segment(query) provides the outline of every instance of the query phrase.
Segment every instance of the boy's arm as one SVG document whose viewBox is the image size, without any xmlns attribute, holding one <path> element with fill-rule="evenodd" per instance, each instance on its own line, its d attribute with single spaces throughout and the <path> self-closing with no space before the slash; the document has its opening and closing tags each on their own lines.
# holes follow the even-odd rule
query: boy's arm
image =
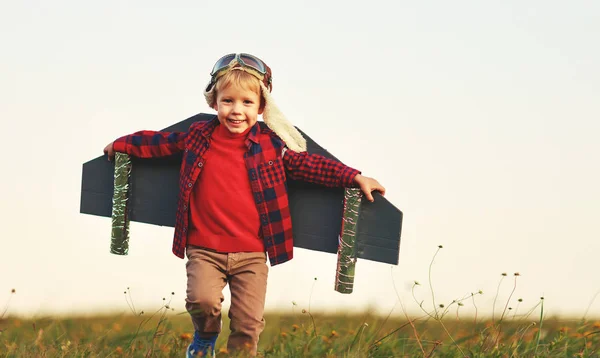
<svg viewBox="0 0 600 358">
<path fill-rule="evenodd" d="M 375 179 L 361 175 L 359 171 L 334 160 L 328 159 L 322 156 L 305 152 L 300 153 L 284 148 L 283 159 L 284 166 L 290 178 L 297 180 L 302 180 L 331 187 L 359 187 L 369 201 L 374 202 L 372 191 L 378 191 L 381 195 L 385 195 L 385 188 Z"/>
<path fill-rule="evenodd" d="M 357 183 L 353 179 L 361 173 L 357 170 L 349 167 L 340 162 L 326 158 L 320 155 L 303 152 L 299 153 L 286 148 L 283 154 L 283 161 L 286 171 L 291 179 L 310 182 L 330 187 L 356 187 Z"/>
<path fill-rule="evenodd" d="M 136 157 L 145 158 L 168 156 L 180 152 L 184 150 L 185 142 L 188 132 L 168 132 L 146 131 L 140 131 L 130 135 L 124 136 L 119 138 L 112 143 L 112 148 L 113 152 L 120 152 L 129 154 Z M 105 150 L 108 154 L 110 160 L 111 155 L 110 144 Z"/>
</svg>

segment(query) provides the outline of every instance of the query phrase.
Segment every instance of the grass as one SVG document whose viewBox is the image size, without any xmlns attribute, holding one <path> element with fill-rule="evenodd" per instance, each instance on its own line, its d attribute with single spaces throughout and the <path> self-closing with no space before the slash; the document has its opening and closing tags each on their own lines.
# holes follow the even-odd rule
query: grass
<svg viewBox="0 0 600 358">
<path fill-rule="evenodd" d="M 502 326 L 502 330 L 497 329 L 491 320 L 482 321 L 447 319 L 443 323 L 430 319 L 416 319 L 410 320 L 366 314 L 359 315 L 289 314 L 270 313 L 265 316 L 267 324 L 259 343 L 259 355 L 267 357 L 412 357 L 418 356 L 431 357 L 528 357 L 594 357 L 600 355 L 600 322 L 544 320 L 543 328 L 532 322 L 507 321 Z M 5 318 L 0 323 L 0 356 L 5 357 L 181 357 L 191 339 L 189 318 L 185 315 L 158 314 L 151 317 L 124 315 L 88 317 L 21 319 L 14 317 Z M 230 356 L 226 350 L 226 339 L 229 333 L 226 328 L 217 341 L 218 356 Z M 224 316 L 224 327 L 229 326 Z"/>
<path fill-rule="evenodd" d="M 266 313 L 265 318 L 267 323 L 259 341 L 259 356 L 266 357 L 600 357 L 600 322 L 589 319 L 567 320 L 546 317 L 544 311 L 544 297 L 527 310 L 520 307 L 524 299 L 514 297 L 520 274 L 515 272 L 507 301 L 496 305 L 503 285 L 509 274 L 501 273 L 494 299 L 491 318 L 478 318 L 477 296 L 484 295 L 482 291 L 467 294 L 446 304 L 437 302 L 432 281 L 434 261 L 442 248 L 440 244 L 431 261 L 428 276 L 430 292 L 420 293 L 421 285 L 415 280 L 412 290 L 414 300 L 422 312 L 420 316 L 408 316 L 403 302 L 399 299 L 404 317 L 380 316 L 366 312 L 362 314 L 330 315 L 311 311 L 309 302 L 308 309 L 296 310 L 294 302 L 291 313 Z M 131 314 L 88 317 L 44 318 L 24 319 L 7 315 L 10 299 L 16 294 L 14 290 L 0 314 L 0 357 L 182 357 L 192 338 L 191 323 L 187 313 L 175 314 L 167 298 L 155 312 L 146 313 L 137 311 L 128 288 L 124 293 Z M 229 334 L 227 315 L 223 314 L 223 331 L 216 343 L 217 357 L 240 356 L 226 350 L 226 341 Z M 474 316 L 460 315 L 460 309 L 467 304 L 474 306 Z M 430 297 L 427 301 L 417 296 Z M 496 312 L 497 305 L 503 310 Z"/>
</svg>

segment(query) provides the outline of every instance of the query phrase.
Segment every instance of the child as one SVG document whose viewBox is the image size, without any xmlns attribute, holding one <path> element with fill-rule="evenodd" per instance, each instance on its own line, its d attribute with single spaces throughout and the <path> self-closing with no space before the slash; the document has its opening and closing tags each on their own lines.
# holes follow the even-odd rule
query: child
<svg viewBox="0 0 600 358">
<path fill-rule="evenodd" d="M 298 179 L 332 187 L 359 186 L 369 200 L 373 202 L 372 191 L 386 192 L 376 180 L 363 176 L 356 170 L 324 157 L 306 153 L 306 141 L 277 108 L 270 94 L 272 87 L 271 70 L 263 61 L 249 54 L 229 54 L 217 61 L 211 73 L 211 80 L 204 93 L 208 103 L 218 114 L 212 121 L 194 123 L 187 132 L 172 133 L 143 131 L 119 138 L 104 149 L 110 159 L 117 151 L 140 157 L 158 157 L 183 152 L 179 186 L 180 190 L 173 247 L 173 253 L 182 259 L 186 251 L 187 290 L 186 307 L 191 316 L 195 332 L 193 343 L 187 348 L 188 357 L 201 353 L 205 356 L 214 354 L 215 341 L 221 330 L 221 306 L 224 299 L 222 291 L 226 284 L 230 284 L 231 302 L 229 313 L 231 333 L 227 346 L 229 351 L 247 350 L 251 355 L 256 355 L 259 336 L 265 325 L 263 317 L 268 272 L 267 257 L 272 267 L 292 259 L 293 242 L 291 220 L 288 203 L 286 177 Z M 269 129 L 261 129 L 256 118 L 261 114 Z"/>
</svg>

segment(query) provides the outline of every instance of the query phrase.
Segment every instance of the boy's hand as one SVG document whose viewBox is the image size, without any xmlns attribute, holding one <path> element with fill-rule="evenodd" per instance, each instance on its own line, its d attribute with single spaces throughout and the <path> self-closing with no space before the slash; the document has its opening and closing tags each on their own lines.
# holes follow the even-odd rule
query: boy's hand
<svg viewBox="0 0 600 358">
<path fill-rule="evenodd" d="M 115 142 L 111 142 L 111 143 L 107 145 L 104 149 L 104 154 L 105 152 L 108 156 L 108 160 L 111 161 L 115 154 L 113 147 L 113 143 Z"/>
<path fill-rule="evenodd" d="M 354 180 L 360 187 L 366 198 L 371 202 L 375 201 L 371 193 L 373 191 L 379 191 L 383 197 L 385 194 L 385 188 L 376 180 L 372 178 L 363 176 L 360 174 L 356 175 Z"/>
</svg>

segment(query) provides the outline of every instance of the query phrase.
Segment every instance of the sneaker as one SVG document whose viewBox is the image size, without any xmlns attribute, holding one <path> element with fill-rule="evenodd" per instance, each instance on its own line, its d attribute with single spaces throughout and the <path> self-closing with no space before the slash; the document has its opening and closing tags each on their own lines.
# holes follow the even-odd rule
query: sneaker
<svg viewBox="0 0 600 358">
<path fill-rule="evenodd" d="M 194 335 L 194 339 L 192 343 L 188 347 L 186 351 L 186 357 L 191 358 L 198 357 L 201 353 L 201 357 L 215 357 L 215 346 L 217 335 L 213 337 L 209 338 L 201 338 L 197 330 Z"/>
</svg>

